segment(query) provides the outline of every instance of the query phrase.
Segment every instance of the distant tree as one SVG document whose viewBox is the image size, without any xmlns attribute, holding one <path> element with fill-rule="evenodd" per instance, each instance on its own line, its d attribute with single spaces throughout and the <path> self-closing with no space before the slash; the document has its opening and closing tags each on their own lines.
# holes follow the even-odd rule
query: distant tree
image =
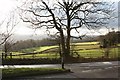
<svg viewBox="0 0 120 80">
<path fill-rule="evenodd" d="M 118 31 L 116 32 L 117 36 L 117 42 L 120 43 L 120 31 Z"/>
<path fill-rule="evenodd" d="M 49 46 L 56 45 L 58 42 L 55 41 L 55 39 L 49 38 L 45 38 L 41 40 L 35 40 L 31 39 L 25 40 L 21 40 L 14 43 L 16 44 L 12 46 L 12 50 L 15 51 L 21 51 L 22 49 L 26 49 L 31 48 L 45 46 Z"/>
<path fill-rule="evenodd" d="M 5 24 L 7 24 L 6 27 L 6 31 L 1 32 L 3 31 L 0 29 L 1 30 L 0 35 L 0 45 L 4 44 L 11 35 L 12 35 L 10 31 L 9 33 L 8 27 L 9 29 L 8 25 L 9 27 L 9 21 Z M 3 21 L 0 25 L 1 28 L 2 26 L 5 22 Z M 11 30 L 12 32 L 12 29 Z"/>
<path fill-rule="evenodd" d="M 12 46 L 14 45 L 13 40 L 9 40 L 5 41 L 5 42 L 3 46 L 3 50 L 5 54 L 4 53 L 5 60 L 9 54 L 12 59 L 12 52 L 11 54 L 12 50 Z"/>
<path fill-rule="evenodd" d="M 113 31 L 114 32 L 110 32 L 107 34 L 99 37 L 100 45 L 100 47 L 104 49 L 105 57 L 109 57 L 109 55 L 111 48 L 116 46 L 119 42 L 120 32 L 118 30 L 117 32 Z"/>
<path fill-rule="evenodd" d="M 110 32 L 107 34 L 99 37 L 99 40 L 101 44 L 101 47 L 105 48 L 117 45 L 119 42 L 119 38 L 120 34 L 119 30 L 118 32 L 112 31 L 114 32 Z"/>
</svg>

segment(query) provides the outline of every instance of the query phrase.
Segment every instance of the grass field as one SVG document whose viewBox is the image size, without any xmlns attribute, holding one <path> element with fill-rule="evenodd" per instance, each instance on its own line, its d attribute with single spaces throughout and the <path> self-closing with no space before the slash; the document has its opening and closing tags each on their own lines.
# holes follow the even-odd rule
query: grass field
<svg viewBox="0 0 120 80">
<path fill-rule="evenodd" d="M 9 68 L 7 69 L 2 69 L 2 77 L 5 78 L 10 78 L 20 77 L 23 76 L 21 77 L 26 76 L 41 75 L 49 74 L 56 73 L 67 72 L 68 70 L 67 69 L 55 68 Z"/>
<path fill-rule="evenodd" d="M 59 53 L 58 46 L 42 46 L 44 47 L 39 47 L 33 48 L 23 49 L 22 52 L 14 52 L 11 54 L 15 55 L 18 54 L 23 54 L 24 52 L 29 54 L 25 55 L 14 56 L 11 58 L 58 58 L 60 57 Z M 82 43 L 73 43 L 70 45 L 74 45 L 70 48 L 74 50 L 72 51 L 74 56 L 78 56 L 75 54 L 75 52 L 79 54 L 81 57 L 88 58 L 95 58 L 104 56 L 104 50 L 99 48 L 99 43 L 97 42 L 86 42 Z M 109 57 L 115 58 L 113 57 L 118 57 L 118 54 L 120 54 L 120 50 L 119 52 L 120 47 L 118 47 L 110 49 L 110 53 Z M 42 52 L 43 50 L 43 53 L 41 54 L 31 54 L 28 52 Z"/>
<path fill-rule="evenodd" d="M 39 52 L 49 49 L 59 47 L 57 46 L 45 46 L 41 47 L 38 47 L 25 49 L 21 50 L 21 52 L 27 52 L 25 53 L 32 52 Z"/>
<path fill-rule="evenodd" d="M 74 43 L 72 44 L 79 45 L 95 45 L 99 43 L 100 42 L 83 42 L 81 43 Z"/>
<path fill-rule="evenodd" d="M 78 54 L 83 57 L 88 58 L 95 58 L 104 56 L 104 51 L 101 49 L 93 49 L 89 50 L 84 50 L 78 51 Z M 110 52 L 109 56 L 113 58 L 116 57 L 118 57 L 118 48 L 115 48 L 115 50 L 113 49 L 110 50 Z"/>
</svg>

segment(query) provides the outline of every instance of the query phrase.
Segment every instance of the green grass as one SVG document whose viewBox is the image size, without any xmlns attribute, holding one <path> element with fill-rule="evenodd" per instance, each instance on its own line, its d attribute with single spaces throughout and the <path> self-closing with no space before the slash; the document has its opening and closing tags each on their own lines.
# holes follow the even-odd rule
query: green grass
<svg viewBox="0 0 120 80">
<path fill-rule="evenodd" d="M 12 77 L 10 78 L 18 77 L 23 76 L 21 77 L 25 76 L 38 75 L 52 74 L 53 73 L 63 72 L 67 71 L 67 70 L 59 68 L 10 68 L 6 69 L 2 69 L 2 74 L 3 78 L 7 78 Z"/>
<path fill-rule="evenodd" d="M 24 53 L 21 52 L 12 52 L 13 55 L 22 54 Z"/>
<path fill-rule="evenodd" d="M 79 45 L 77 46 L 75 46 L 75 50 L 80 50 L 78 49 L 84 50 L 91 49 L 95 49 L 99 48 L 99 45 L 81 45 L 83 46 Z"/>
<path fill-rule="evenodd" d="M 89 58 L 93 58 L 102 57 L 103 55 L 102 50 L 98 49 L 93 49 L 91 50 L 84 50 L 78 51 L 78 54 L 82 57 Z"/>
<path fill-rule="evenodd" d="M 80 43 L 75 43 L 75 45 L 95 45 L 99 43 L 100 42 L 84 42 Z"/>
<path fill-rule="evenodd" d="M 59 47 L 57 46 L 44 46 L 42 47 L 38 47 L 25 49 L 21 50 L 23 52 L 39 52 L 49 49 Z"/>
<path fill-rule="evenodd" d="M 120 47 L 120 44 L 116 45 Z"/>
<path fill-rule="evenodd" d="M 60 57 L 59 54 L 53 53 L 46 53 L 42 54 L 38 54 L 32 55 L 27 55 L 17 56 L 13 56 L 13 58 L 32 58 L 30 59 L 35 58 L 59 58 Z"/>
<path fill-rule="evenodd" d="M 45 46 L 41 47 L 37 47 L 33 48 L 23 49 L 21 51 L 17 52 L 12 52 L 13 55 L 21 54 L 26 53 L 35 52 L 39 52 L 44 51 L 49 49 L 59 47 L 57 46 Z"/>
<path fill-rule="evenodd" d="M 110 51 L 110 57 L 120 57 L 120 48 L 112 48 Z"/>
<path fill-rule="evenodd" d="M 95 58 L 104 56 L 104 50 L 100 49 L 93 49 L 89 50 L 83 50 L 77 51 L 78 53 L 81 57 L 90 58 Z M 118 54 L 120 54 L 120 50 L 118 53 L 118 48 L 114 48 L 116 49 L 111 49 L 110 52 L 109 57 L 114 58 L 115 57 L 119 57 Z"/>
<path fill-rule="evenodd" d="M 70 48 L 74 48 L 74 51 L 78 52 L 78 53 L 81 57 L 90 58 L 95 58 L 104 56 L 104 50 L 99 48 L 99 46 L 98 42 L 86 42 L 82 43 L 73 43 L 74 45 L 75 46 Z M 24 50 L 28 51 L 26 50 L 31 51 L 34 49 L 35 51 L 33 52 L 39 52 L 43 51 L 48 50 L 47 52 L 43 52 L 42 54 L 33 54 L 35 55 L 32 54 L 28 55 L 14 56 L 12 57 L 15 58 L 58 58 L 61 56 L 57 53 L 60 52 L 58 50 L 54 51 L 52 51 L 52 49 L 57 47 L 59 46 L 45 46 L 41 47 L 33 48 L 26 49 Z M 114 48 L 110 50 L 110 57 L 119 57 L 118 54 L 120 54 L 120 50 L 118 48 Z M 12 54 L 23 54 L 21 53 L 15 52 Z M 76 56 L 75 53 L 74 56 Z"/>
<path fill-rule="evenodd" d="M 60 57 L 59 54 L 51 53 L 47 53 L 49 54 L 37 54 L 36 56 L 42 57 L 45 58 L 59 58 Z"/>
<path fill-rule="evenodd" d="M 92 49 L 88 50 L 84 49 L 84 50 L 75 51 L 79 53 L 78 54 L 82 57 L 89 58 L 95 58 L 104 56 L 104 51 L 101 49 Z M 57 53 L 43 53 L 45 54 L 41 54 L 29 55 L 22 55 L 21 58 L 29 58 L 33 58 L 34 55 L 34 58 L 58 58 L 61 56 Z M 111 58 L 118 57 L 118 54 L 120 54 L 120 51 L 118 52 L 119 49 L 117 48 L 113 49 L 111 49 L 110 52 L 110 56 Z M 12 58 L 20 58 L 19 56 L 15 56 Z M 76 56 L 76 55 L 75 54 L 75 56 Z"/>
<path fill-rule="evenodd" d="M 43 46 L 44 47 L 40 47 L 40 49 L 38 49 L 34 52 L 39 52 L 49 49 L 59 47 L 57 46 Z"/>
</svg>

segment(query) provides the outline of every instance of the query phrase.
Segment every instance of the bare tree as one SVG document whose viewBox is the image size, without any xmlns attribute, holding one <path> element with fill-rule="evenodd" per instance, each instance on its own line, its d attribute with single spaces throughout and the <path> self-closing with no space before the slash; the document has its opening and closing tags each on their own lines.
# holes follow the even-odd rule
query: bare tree
<svg viewBox="0 0 120 80">
<path fill-rule="evenodd" d="M 85 27 L 89 29 L 89 30 L 94 29 L 98 29 L 105 25 L 109 20 L 111 18 L 110 14 L 112 10 L 111 9 L 109 5 L 110 4 L 104 3 L 106 2 L 101 2 L 93 0 L 58 0 L 31 0 L 30 2 L 26 2 L 26 5 L 22 6 L 24 8 L 21 8 L 22 14 L 20 14 L 21 18 L 23 21 L 24 22 L 28 22 L 32 24 L 32 28 L 36 29 L 43 28 L 43 27 L 47 29 L 47 30 L 54 29 L 58 31 L 56 32 L 60 34 L 61 41 L 62 51 L 63 56 L 68 57 L 70 56 L 70 41 L 71 37 L 79 39 L 82 39 L 83 36 L 77 36 L 76 34 L 72 34 L 72 31 L 76 31 L 79 35 L 80 31 L 79 29 L 82 27 Z"/>
<path fill-rule="evenodd" d="M 0 41 L 0 45 L 4 44 L 9 38 L 10 37 L 14 34 L 12 34 L 13 32 L 14 27 L 18 24 L 18 23 L 15 18 L 14 12 L 10 12 L 12 13 L 8 16 L 6 18 L 2 23 L 0 26 L 1 26 L 0 31 L 0 38 L 1 36 Z"/>
<path fill-rule="evenodd" d="M 4 44 L 4 43 L 7 39 L 9 36 L 7 37 L 6 38 L 4 32 L 0 31 L 0 38 L 1 36 L 0 41 L 0 45 Z M 1 27 L 4 22 L 5 21 L 1 21 L 0 26 L 0 28 L 1 28 Z M 0 30 L 1 30 L 1 29 L 0 29 Z"/>
<path fill-rule="evenodd" d="M 14 12 L 11 12 L 9 16 L 7 16 L 7 17 L 4 21 L 1 26 L 1 30 L 2 29 L 0 33 L 1 39 L 0 37 L 1 41 L 0 39 L 0 45 L 3 45 L 3 50 L 5 54 L 4 53 L 6 59 L 8 52 L 10 52 L 12 46 L 13 40 L 14 39 L 11 39 L 12 34 L 13 36 L 13 31 L 15 27 L 19 22 L 20 21 L 17 21 L 16 17 Z"/>
</svg>

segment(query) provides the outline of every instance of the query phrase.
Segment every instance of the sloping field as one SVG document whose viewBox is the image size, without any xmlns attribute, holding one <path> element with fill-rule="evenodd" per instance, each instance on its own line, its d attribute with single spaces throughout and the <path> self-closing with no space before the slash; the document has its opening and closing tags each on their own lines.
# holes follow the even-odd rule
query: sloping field
<svg viewBox="0 0 120 80">
<path fill-rule="evenodd" d="M 59 52 L 58 46 L 44 46 L 42 47 L 32 48 L 21 50 L 25 53 L 13 52 L 13 56 L 14 54 L 13 58 L 58 58 L 60 57 Z M 99 48 L 99 43 L 97 42 L 86 42 L 82 43 L 74 43 L 70 45 L 72 45 L 71 48 L 74 56 L 77 57 L 79 54 L 81 57 L 88 58 L 95 58 L 104 56 L 104 50 Z M 110 57 L 116 57 L 120 56 L 117 54 L 120 54 L 120 47 L 118 47 L 110 49 Z M 78 55 L 75 54 L 77 53 Z"/>
</svg>

